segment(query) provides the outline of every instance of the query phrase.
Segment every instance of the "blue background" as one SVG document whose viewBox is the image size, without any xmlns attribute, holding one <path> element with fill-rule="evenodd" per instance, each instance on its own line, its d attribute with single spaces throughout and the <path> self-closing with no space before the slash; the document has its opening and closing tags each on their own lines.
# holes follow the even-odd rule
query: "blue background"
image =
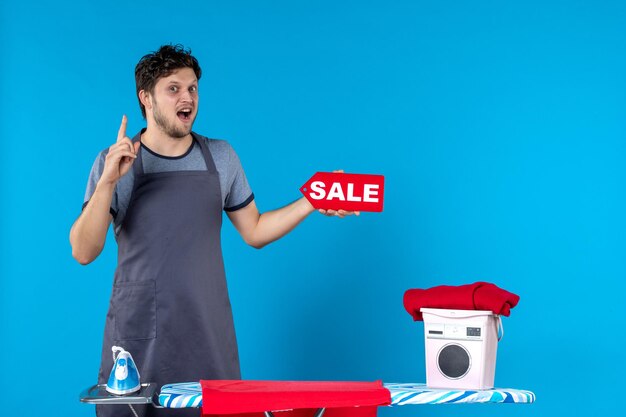
<svg viewBox="0 0 626 417">
<path fill-rule="evenodd" d="M 381 410 L 381 416 L 569 415 L 617 414 L 624 371 L 626 244 L 625 155 L 626 111 L 626 3 L 617 1 L 533 1 L 257 2 L 251 1 L 45 2 L 27 1 L 1 3 L 0 152 L 2 210 L 0 308 L 2 375 L 3 415 L 91 416 L 94 407 L 78 403 L 79 391 L 96 382 L 102 333 L 115 264 L 116 246 L 111 234 L 103 254 L 92 264 L 83 268 L 71 258 L 68 229 L 79 214 L 89 169 L 98 152 L 114 142 L 122 113 L 128 114 L 130 135 L 143 126 L 134 91 L 133 67 L 142 55 L 172 41 L 191 47 L 203 67 L 200 114 L 194 129 L 208 136 L 228 139 L 241 158 L 261 210 L 275 209 L 299 197 L 298 189 L 315 171 L 336 169 L 386 175 L 385 212 L 340 220 L 313 214 L 289 236 L 260 251 L 247 247 L 227 220 L 222 236 L 244 378 L 263 379 L 425 381 L 422 324 L 413 322 L 401 306 L 405 289 L 488 280 L 521 296 L 521 302 L 504 321 L 505 336 L 499 347 L 496 385 L 534 390 L 538 401 L 531 406 L 501 405 L 431 406 Z"/>
</svg>

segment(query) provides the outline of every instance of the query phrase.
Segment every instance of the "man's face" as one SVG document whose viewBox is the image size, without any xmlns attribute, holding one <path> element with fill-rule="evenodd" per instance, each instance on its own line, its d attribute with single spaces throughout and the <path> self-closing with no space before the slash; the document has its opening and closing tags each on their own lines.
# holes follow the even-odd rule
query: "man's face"
<svg viewBox="0 0 626 417">
<path fill-rule="evenodd" d="M 181 68 L 170 75 L 159 79 L 154 88 L 154 92 L 150 96 L 152 107 L 152 116 L 157 127 L 171 137 L 176 138 L 182 138 L 186 136 L 190 133 L 197 114 L 199 98 L 198 93 L 198 81 L 192 68 Z"/>
</svg>

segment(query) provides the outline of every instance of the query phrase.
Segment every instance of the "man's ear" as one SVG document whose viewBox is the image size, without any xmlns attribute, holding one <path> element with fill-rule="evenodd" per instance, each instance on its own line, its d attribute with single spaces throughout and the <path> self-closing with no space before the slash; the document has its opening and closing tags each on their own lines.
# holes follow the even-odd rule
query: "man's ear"
<svg viewBox="0 0 626 417">
<path fill-rule="evenodd" d="M 150 93 L 149 93 L 144 90 L 140 90 L 138 94 L 140 100 L 142 104 L 147 110 L 151 110 L 152 109 L 152 105 L 150 97 Z"/>
</svg>

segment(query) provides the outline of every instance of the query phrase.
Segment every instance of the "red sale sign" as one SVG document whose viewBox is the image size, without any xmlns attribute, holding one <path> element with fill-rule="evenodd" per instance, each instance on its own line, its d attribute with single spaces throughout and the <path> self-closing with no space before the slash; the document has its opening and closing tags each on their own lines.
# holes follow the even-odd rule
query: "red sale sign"
<svg viewBox="0 0 626 417">
<path fill-rule="evenodd" d="M 383 212 L 384 182 L 384 176 L 380 175 L 357 174 L 318 172 L 299 189 L 315 209 L 356 211 Z"/>
</svg>

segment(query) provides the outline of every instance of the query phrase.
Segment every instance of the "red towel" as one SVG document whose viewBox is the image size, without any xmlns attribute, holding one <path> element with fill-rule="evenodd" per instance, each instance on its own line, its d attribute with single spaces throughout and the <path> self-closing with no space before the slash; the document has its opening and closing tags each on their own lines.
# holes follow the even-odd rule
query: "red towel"
<svg viewBox="0 0 626 417">
<path fill-rule="evenodd" d="M 201 380 L 203 401 L 202 410 L 204 415 L 222 415 L 245 414 L 246 417 L 261 416 L 263 411 L 287 411 L 276 417 L 311 417 L 318 408 L 327 408 L 324 417 L 375 417 L 377 405 L 390 405 L 390 392 L 384 388 L 381 381 L 371 382 L 295 382 L 283 381 Z"/>
<path fill-rule="evenodd" d="M 444 285 L 425 289 L 411 289 L 406 291 L 404 295 L 404 307 L 413 317 L 415 321 L 424 320 L 419 308 L 459 309 L 464 310 L 488 310 L 499 315 L 509 316 L 511 308 L 515 307 L 519 301 L 519 296 L 500 288 L 493 284 L 484 282 L 477 282 L 473 284 L 458 286 L 448 286 Z"/>
</svg>

